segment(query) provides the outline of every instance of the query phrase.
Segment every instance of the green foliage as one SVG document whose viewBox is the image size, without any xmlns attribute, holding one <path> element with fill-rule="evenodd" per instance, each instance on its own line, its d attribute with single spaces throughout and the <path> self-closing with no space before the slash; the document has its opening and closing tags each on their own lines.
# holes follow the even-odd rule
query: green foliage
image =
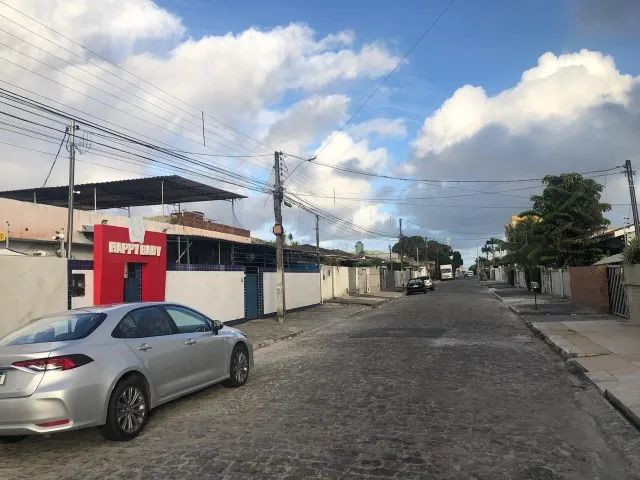
<svg viewBox="0 0 640 480">
<path fill-rule="evenodd" d="M 542 194 L 531 197 L 534 204 L 530 212 L 526 212 L 522 215 L 533 215 L 539 217 L 540 221 L 532 220 L 531 230 L 535 237 L 536 242 L 530 242 L 533 247 L 527 256 L 530 262 L 557 268 L 572 266 L 590 265 L 599 259 L 601 253 L 592 236 L 605 228 L 609 223 L 603 213 L 611 209 L 610 205 L 600 202 L 603 186 L 591 179 L 587 179 L 576 173 L 568 173 L 557 176 L 546 176 L 543 180 L 545 187 Z"/>
<path fill-rule="evenodd" d="M 640 264 L 640 238 L 634 237 L 624 249 L 622 254 L 624 263 L 631 264 Z"/>
<path fill-rule="evenodd" d="M 463 265 L 463 260 L 460 252 L 458 251 L 454 251 L 452 255 L 452 259 L 451 262 L 454 272 L 460 267 Z"/>
<path fill-rule="evenodd" d="M 427 260 L 436 261 L 440 264 L 447 264 L 451 263 L 451 256 L 453 253 L 451 247 L 435 240 L 427 240 L 423 237 L 419 236 L 412 236 L 408 237 L 402 237 L 401 241 L 397 243 L 392 247 L 392 251 L 399 254 L 402 253 L 408 258 L 416 260 L 416 247 L 419 255 L 419 260 L 423 261 Z"/>
<path fill-rule="evenodd" d="M 501 261 L 506 264 L 517 264 L 526 267 L 534 266 L 538 264 L 537 254 L 540 250 L 543 239 L 543 234 L 540 223 L 536 217 L 528 216 L 514 226 L 507 227 L 506 234 L 507 239 L 506 244 L 507 255 Z"/>
</svg>

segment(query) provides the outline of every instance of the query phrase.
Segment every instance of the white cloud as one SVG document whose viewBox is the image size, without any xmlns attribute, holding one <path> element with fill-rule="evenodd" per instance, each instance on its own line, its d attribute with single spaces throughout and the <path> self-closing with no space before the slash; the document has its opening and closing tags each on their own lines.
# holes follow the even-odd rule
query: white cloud
<svg viewBox="0 0 640 480">
<path fill-rule="evenodd" d="M 326 50 L 336 46 L 335 34 L 317 40 L 312 29 L 303 24 L 291 24 L 266 31 L 251 28 L 237 34 L 229 33 L 223 36 L 207 36 L 200 39 L 190 39 L 179 45 L 166 57 L 143 54 L 132 56 L 125 61 L 127 68 L 153 79 L 156 84 L 191 103 L 196 102 L 226 118 L 249 118 L 262 108 L 279 100 L 286 91 L 312 91 L 327 87 L 336 82 L 361 78 L 374 78 L 386 72 L 398 60 L 381 46 L 368 44 L 357 51 L 348 48 Z"/>
<path fill-rule="evenodd" d="M 537 66 L 524 72 L 518 84 L 493 96 L 488 96 L 482 87 L 467 85 L 461 87 L 435 112 L 427 118 L 414 144 L 418 157 L 433 152 L 437 153 L 463 140 L 469 138 L 490 124 L 500 124 L 513 133 L 521 133 L 533 125 L 549 120 L 554 120 L 553 127 L 573 121 L 589 108 L 606 103 L 627 105 L 629 93 L 634 82 L 632 76 L 623 74 L 618 71 L 612 58 L 599 52 L 583 50 L 577 53 L 558 55 L 548 52 L 539 57 Z"/>
<path fill-rule="evenodd" d="M 402 138 L 406 136 L 406 128 L 404 119 L 400 118 L 396 119 L 382 118 L 375 118 L 355 125 L 349 128 L 349 133 L 355 137 L 360 138 L 367 137 L 371 135 L 375 135 L 379 137 L 396 138 Z"/>
<path fill-rule="evenodd" d="M 270 124 L 264 142 L 271 145 L 276 145 L 285 152 L 299 155 L 304 153 L 303 149 L 313 141 L 320 134 L 330 129 L 343 120 L 346 116 L 349 99 L 346 95 L 335 95 L 319 96 L 315 95 L 298 102 L 281 114 L 279 118 Z"/>
<path fill-rule="evenodd" d="M 597 170 L 619 165 L 629 158 L 637 163 L 640 141 L 637 132 L 640 121 L 640 78 L 619 71 L 612 58 L 601 53 L 583 50 L 578 52 L 560 55 L 546 53 L 540 57 L 536 66 L 524 72 L 518 84 L 489 97 L 482 88 L 468 85 L 460 88 L 435 112 L 427 118 L 414 143 L 415 153 L 405 168 L 414 169 L 414 176 L 421 178 L 456 179 L 482 179 L 539 178 L 549 174 Z M 440 236 L 450 233 L 456 248 L 467 248 L 467 254 L 493 232 L 500 233 L 511 215 L 521 212 L 529 203 L 529 196 L 540 191 L 540 182 L 514 184 L 449 184 L 426 186 L 422 189 L 431 196 L 471 195 L 475 196 L 435 200 L 424 203 L 456 205 L 460 208 L 427 208 L 416 206 L 407 209 L 417 224 L 441 231 Z M 614 171 L 606 177 L 596 177 L 597 181 L 607 186 L 602 199 L 606 202 L 624 204 L 616 206 L 606 216 L 615 224 L 621 224 L 628 211 L 628 194 L 623 176 Z M 514 188 L 528 188 L 503 195 L 485 194 Z"/>
<path fill-rule="evenodd" d="M 1 53 L 28 70 L 3 62 L 3 79 L 63 103 L 66 111 L 75 107 L 97 118 L 98 122 L 121 128 L 137 137 L 148 136 L 155 143 L 165 142 L 175 149 L 201 151 L 200 108 L 263 142 L 294 154 L 306 153 L 346 118 L 350 97 L 344 93 L 350 86 L 348 82 L 372 79 L 388 72 L 399 60 L 380 43 L 358 44 L 353 31 L 338 31 L 320 37 L 307 25 L 294 23 L 267 29 L 250 28 L 244 31 L 190 38 L 180 18 L 148 0 L 63 1 L 31 0 L 12 4 L 46 24 L 124 66 L 129 71 L 170 93 L 166 94 L 103 61 L 66 40 L 14 13 L 11 17 L 72 50 L 75 55 L 15 26 L 9 27 L 14 34 L 36 44 L 41 50 L 10 36 L 6 41 L 14 48 L 35 58 L 29 59 L 14 50 Z M 0 145 L 0 167 L 3 171 L 1 190 L 41 184 L 52 157 Z M 386 150 L 370 148 L 365 131 L 356 136 L 344 132 L 337 135 L 321 157 L 323 161 L 365 168 L 381 168 L 388 163 Z M 116 161 L 92 150 L 78 157 L 77 183 L 167 173 L 165 166 L 138 165 Z M 261 195 L 194 175 L 195 179 L 253 197 L 237 203 L 237 212 L 246 226 L 258 231 L 272 223 L 271 200 Z M 314 166 L 306 174 L 304 189 L 334 187 L 339 191 L 370 191 L 370 182 Z M 216 153 L 263 153 L 229 130 L 208 117 L 206 127 L 219 135 L 207 133 L 207 144 Z M 371 226 L 386 218 L 380 206 L 354 207 L 352 202 L 310 200 L 347 220 Z M 268 180 L 272 157 L 229 160 L 203 157 L 208 162 L 229 168 L 235 172 Z M 62 121 L 56 139 L 47 144 L 0 130 L 0 141 L 10 141 L 55 153 L 65 125 Z M 308 213 L 289 208 L 285 214 L 292 230 L 309 223 Z M 49 184 L 66 184 L 66 153 L 64 149 Z M 369 134 L 396 135 L 401 130 L 400 120 L 393 120 L 391 125 L 369 126 Z M 229 219 L 227 204 L 203 206 L 213 217 Z M 182 99 L 196 108 L 177 102 L 171 95 Z M 8 10 L 0 6 L 1 13 L 9 15 Z M 47 62 L 53 69 L 37 61 Z"/>
<path fill-rule="evenodd" d="M 151 42 L 176 41 L 183 36 L 185 29 L 179 18 L 149 0 L 83 0 L 63 1 L 41 0 L 20 1 L 10 0 L 11 5 L 81 44 L 90 45 L 93 50 L 119 58 L 126 56 L 140 46 L 151 46 Z M 2 14 L 31 29 L 56 41 L 62 40 L 46 28 L 7 8 L 3 8 Z M 47 45 L 47 41 L 31 36 L 40 45 Z M 12 28 L 21 34 L 25 32 L 14 24 Z M 69 56 L 68 52 L 60 50 L 60 55 Z"/>
</svg>

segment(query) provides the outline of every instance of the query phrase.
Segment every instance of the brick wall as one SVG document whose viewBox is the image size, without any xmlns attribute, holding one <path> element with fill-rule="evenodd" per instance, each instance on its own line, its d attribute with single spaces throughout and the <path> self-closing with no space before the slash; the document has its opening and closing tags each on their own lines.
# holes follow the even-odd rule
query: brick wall
<svg viewBox="0 0 640 480">
<path fill-rule="evenodd" d="M 214 222 L 205 218 L 201 212 L 187 212 L 173 213 L 170 218 L 170 223 L 196 228 L 247 237 L 250 237 L 250 231 L 243 229 L 217 223 Z"/>
<path fill-rule="evenodd" d="M 609 299 L 606 266 L 601 265 L 596 266 L 574 267 L 569 267 L 571 299 L 571 302 L 577 304 L 584 305 L 602 313 L 607 313 L 610 311 L 609 306 Z"/>
</svg>

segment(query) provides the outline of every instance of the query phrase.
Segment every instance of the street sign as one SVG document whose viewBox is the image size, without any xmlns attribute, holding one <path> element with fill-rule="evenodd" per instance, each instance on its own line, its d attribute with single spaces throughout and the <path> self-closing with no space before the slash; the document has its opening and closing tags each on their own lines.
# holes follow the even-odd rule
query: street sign
<svg viewBox="0 0 640 480">
<path fill-rule="evenodd" d="M 282 225 L 280 224 L 276 224 L 272 227 L 272 231 L 274 235 L 280 235 L 284 233 L 284 230 Z"/>
</svg>

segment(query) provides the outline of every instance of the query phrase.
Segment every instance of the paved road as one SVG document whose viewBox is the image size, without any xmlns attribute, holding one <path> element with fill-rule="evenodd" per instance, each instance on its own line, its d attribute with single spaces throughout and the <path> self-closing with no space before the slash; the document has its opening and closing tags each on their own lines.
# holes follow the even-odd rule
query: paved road
<svg viewBox="0 0 640 480">
<path fill-rule="evenodd" d="M 568 371 L 559 357 L 525 328 L 522 322 L 474 280 L 458 280 L 440 285 L 436 293 L 400 299 L 346 320 L 337 321 L 322 330 L 257 351 L 255 373 L 245 388 L 234 390 L 216 387 L 158 409 L 141 437 L 127 444 L 107 443 L 93 430 L 35 439 L 1 448 L 0 478 L 109 478 L 368 478 L 543 479 L 640 478 L 640 435 L 592 389 Z"/>
</svg>

